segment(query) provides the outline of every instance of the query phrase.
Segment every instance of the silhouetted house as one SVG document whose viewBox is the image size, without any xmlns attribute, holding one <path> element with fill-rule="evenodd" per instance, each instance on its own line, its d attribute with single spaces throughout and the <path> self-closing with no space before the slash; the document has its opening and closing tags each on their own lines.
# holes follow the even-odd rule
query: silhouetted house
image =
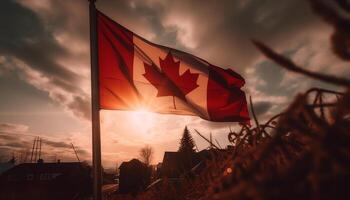
<svg viewBox="0 0 350 200">
<path fill-rule="evenodd" d="M 199 153 L 186 154 L 179 152 L 165 152 L 161 169 L 161 173 L 162 177 L 173 178 L 178 178 L 182 175 L 187 174 L 185 173 L 190 172 L 193 167 L 197 165 L 202 160 L 199 155 Z"/>
<path fill-rule="evenodd" d="M 173 178 L 178 178 L 182 175 L 187 173 L 193 171 L 195 167 L 196 172 L 201 169 L 205 166 L 206 162 L 213 159 L 219 155 L 221 155 L 227 151 L 226 149 L 207 149 L 209 150 L 204 150 L 195 153 L 190 156 L 190 159 L 188 159 L 188 155 L 184 157 L 182 153 L 178 152 L 165 152 L 164 155 L 162 164 L 161 169 L 161 175 L 162 177 Z"/>
<path fill-rule="evenodd" d="M 122 163 L 119 168 L 120 172 L 119 173 L 119 193 L 124 194 L 136 194 L 141 191 L 142 191 L 147 187 L 150 182 L 151 170 L 147 165 L 136 159 L 132 159 L 131 161 L 125 162 Z"/>
<path fill-rule="evenodd" d="M 178 152 L 165 152 L 164 155 L 161 170 L 161 175 L 164 177 L 173 178 L 177 178 L 183 173 L 185 169 L 181 154 Z"/>
<path fill-rule="evenodd" d="M 0 199 L 9 199 L 13 200 L 22 199 L 31 200 L 29 199 L 41 200 L 48 199 L 52 200 L 65 199 L 78 199 L 87 197 L 91 195 L 92 185 L 92 181 L 90 175 L 90 168 L 80 163 L 24 163 L 16 166 L 1 174 L 0 179 Z"/>
</svg>

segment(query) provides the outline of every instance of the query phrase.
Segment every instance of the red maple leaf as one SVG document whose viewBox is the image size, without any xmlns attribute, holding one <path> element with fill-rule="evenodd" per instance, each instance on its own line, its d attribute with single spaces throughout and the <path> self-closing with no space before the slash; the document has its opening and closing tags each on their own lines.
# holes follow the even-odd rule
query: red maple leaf
<svg viewBox="0 0 350 200">
<path fill-rule="evenodd" d="M 150 65 L 144 63 L 145 71 L 143 75 L 153 86 L 157 88 L 158 92 L 156 97 L 165 96 L 176 96 L 184 100 L 185 100 L 185 95 L 193 90 L 198 87 L 197 81 L 199 74 L 191 73 L 188 68 L 181 76 L 179 72 L 180 61 L 175 62 L 173 57 L 171 53 L 169 52 L 164 60 L 159 57 L 159 61 L 161 69 L 160 71 L 154 64 Z"/>
</svg>

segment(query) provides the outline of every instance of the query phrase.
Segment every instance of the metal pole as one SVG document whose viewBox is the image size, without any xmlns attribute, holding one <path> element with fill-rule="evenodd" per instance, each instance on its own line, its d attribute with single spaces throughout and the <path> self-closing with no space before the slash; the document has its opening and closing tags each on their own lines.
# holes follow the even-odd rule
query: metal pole
<svg viewBox="0 0 350 200">
<path fill-rule="evenodd" d="M 100 129 L 99 102 L 99 83 L 98 60 L 98 55 L 97 32 L 97 16 L 95 4 L 96 0 L 89 0 L 90 31 L 90 45 L 91 67 L 91 87 L 92 121 L 92 143 L 93 177 L 93 188 L 94 200 L 102 200 L 102 179 L 101 156 L 101 152 Z"/>
</svg>

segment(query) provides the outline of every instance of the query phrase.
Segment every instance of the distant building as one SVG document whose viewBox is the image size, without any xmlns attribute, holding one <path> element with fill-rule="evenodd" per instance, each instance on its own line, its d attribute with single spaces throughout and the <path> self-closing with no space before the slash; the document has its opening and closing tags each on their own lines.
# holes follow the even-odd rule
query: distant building
<svg viewBox="0 0 350 200">
<path fill-rule="evenodd" d="M 9 200 L 30 199 L 42 200 L 45 199 L 55 200 L 62 199 L 79 199 L 87 197 L 91 195 L 92 185 L 92 181 L 90 175 L 90 168 L 80 163 L 71 162 L 73 163 L 28 163 L 20 164 L 8 170 L 0 175 L 0 199 L 11 199 Z"/>
<path fill-rule="evenodd" d="M 119 173 L 119 193 L 124 194 L 136 194 L 141 191 L 142 191 L 147 187 L 150 182 L 150 178 L 152 169 L 145 164 L 140 161 L 136 159 L 132 159 L 131 161 L 125 162 L 122 163 L 119 168 L 120 172 Z"/>
</svg>

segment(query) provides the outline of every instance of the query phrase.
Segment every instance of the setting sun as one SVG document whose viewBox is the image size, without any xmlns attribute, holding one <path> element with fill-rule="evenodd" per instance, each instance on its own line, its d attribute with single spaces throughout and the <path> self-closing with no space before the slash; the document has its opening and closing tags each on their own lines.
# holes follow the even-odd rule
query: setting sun
<svg viewBox="0 0 350 200">
<path fill-rule="evenodd" d="M 142 125 L 143 127 L 147 127 L 152 126 L 152 125 L 154 122 L 154 114 L 149 111 L 145 108 L 141 108 L 131 112 L 131 115 L 132 123 L 136 125 L 137 126 Z"/>
</svg>

